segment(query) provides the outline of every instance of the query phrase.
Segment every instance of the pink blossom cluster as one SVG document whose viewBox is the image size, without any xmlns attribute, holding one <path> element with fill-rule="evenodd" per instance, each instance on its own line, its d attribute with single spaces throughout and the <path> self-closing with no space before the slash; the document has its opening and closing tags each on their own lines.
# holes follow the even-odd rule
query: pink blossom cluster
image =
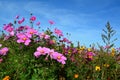
<svg viewBox="0 0 120 80">
<path fill-rule="evenodd" d="M 29 26 L 26 27 L 25 25 L 26 31 L 22 32 L 18 32 L 16 35 L 18 39 L 17 40 L 18 43 L 24 43 L 25 45 L 29 45 L 29 44 L 31 41 L 32 36 L 38 33 L 37 30 L 34 29 L 29 27 Z"/>
<path fill-rule="evenodd" d="M 3 29 L 9 33 L 11 35 L 9 36 L 14 36 L 14 29 L 11 23 L 7 24 L 4 24 L 4 25 Z"/>
<path fill-rule="evenodd" d="M 51 59 L 54 59 L 63 64 L 67 63 L 64 61 L 68 59 L 62 54 L 54 51 L 54 49 L 52 49 L 44 47 L 38 47 L 36 51 L 35 53 L 34 51 L 34 55 L 37 59 L 38 58 L 42 55 L 47 55 L 47 59 L 49 55 Z"/>
</svg>

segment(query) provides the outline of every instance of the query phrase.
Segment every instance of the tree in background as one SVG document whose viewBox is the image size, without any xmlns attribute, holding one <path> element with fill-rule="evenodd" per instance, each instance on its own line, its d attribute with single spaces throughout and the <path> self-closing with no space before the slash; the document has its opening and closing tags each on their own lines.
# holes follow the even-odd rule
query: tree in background
<svg viewBox="0 0 120 80">
<path fill-rule="evenodd" d="M 101 35 L 103 42 L 104 42 L 107 49 L 107 51 L 112 47 L 114 46 L 114 41 L 118 40 L 116 39 L 118 38 L 112 39 L 116 32 L 115 29 L 114 31 L 110 24 L 108 21 L 105 27 L 107 28 L 105 29 L 103 29 L 103 33 Z"/>
</svg>

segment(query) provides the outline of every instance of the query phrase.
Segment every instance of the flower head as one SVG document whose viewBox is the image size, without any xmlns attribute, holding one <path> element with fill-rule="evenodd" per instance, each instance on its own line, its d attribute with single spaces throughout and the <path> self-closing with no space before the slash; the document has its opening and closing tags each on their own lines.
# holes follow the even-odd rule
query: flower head
<svg viewBox="0 0 120 80">
<path fill-rule="evenodd" d="M 31 21 L 35 21 L 36 19 L 35 15 L 34 17 L 33 15 L 30 19 Z"/>
<path fill-rule="evenodd" d="M 40 22 L 37 22 L 36 25 L 39 26 L 40 24 Z"/>
<path fill-rule="evenodd" d="M 18 24 L 20 24 L 24 22 L 25 20 L 24 16 L 22 19 L 18 21 Z"/>
<path fill-rule="evenodd" d="M 10 77 L 8 76 L 6 76 L 2 79 L 5 80 L 10 80 Z"/>
<path fill-rule="evenodd" d="M 56 28 L 54 30 L 55 34 L 57 34 L 59 36 L 63 36 L 63 35 L 62 31 Z"/>
<path fill-rule="evenodd" d="M 34 56 L 37 58 L 41 55 L 47 55 L 45 54 L 49 53 L 49 48 L 43 47 L 38 47 L 36 52 L 34 52 Z"/>
<path fill-rule="evenodd" d="M 63 64 L 66 64 L 65 60 L 67 60 L 67 58 L 61 54 L 57 52 L 56 51 L 53 55 L 53 59 L 54 59 Z"/>
<path fill-rule="evenodd" d="M 3 28 L 3 29 L 7 31 L 8 32 L 12 32 L 14 29 L 11 23 L 7 24 L 8 25 L 5 24 Z"/>
<path fill-rule="evenodd" d="M 74 74 L 74 78 L 78 78 L 80 76 L 78 74 Z"/>
<path fill-rule="evenodd" d="M 14 18 L 19 19 L 19 15 L 18 15 Z"/>
<path fill-rule="evenodd" d="M 9 49 L 7 47 L 3 47 L 5 48 L 0 49 L 0 55 L 6 55 Z"/>
<path fill-rule="evenodd" d="M 95 69 L 96 71 L 100 71 L 100 66 L 96 66 Z"/>
<path fill-rule="evenodd" d="M 85 58 L 89 61 L 93 60 L 93 56 L 94 56 L 96 55 L 92 52 L 87 52 L 86 56 L 87 54 L 87 58 Z"/>
<path fill-rule="evenodd" d="M 26 35 L 30 38 L 33 36 L 31 35 L 37 34 L 37 30 L 30 28 L 29 30 L 28 28 Z"/>
<path fill-rule="evenodd" d="M 49 21 L 49 22 L 52 26 L 54 23 L 54 21 L 50 20 Z"/>
<path fill-rule="evenodd" d="M 31 41 L 26 35 L 22 33 L 18 33 L 17 35 L 18 39 L 17 42 L 20 43 L 24 43 L 25 45 L 29 45 L 29 44 Z"/>
</svg>

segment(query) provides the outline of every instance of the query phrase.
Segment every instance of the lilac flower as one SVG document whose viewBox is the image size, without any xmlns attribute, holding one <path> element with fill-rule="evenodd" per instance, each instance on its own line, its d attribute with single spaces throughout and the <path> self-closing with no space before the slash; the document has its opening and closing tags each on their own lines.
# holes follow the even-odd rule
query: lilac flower
<svg viewBox="0 0 120 80">
<path fill-rule="evenodd" d="M 7 47 L 3 47 L 5 48 L 0 49 L 0 55 L 6 55 L 9 49 Z"/>
</svg>

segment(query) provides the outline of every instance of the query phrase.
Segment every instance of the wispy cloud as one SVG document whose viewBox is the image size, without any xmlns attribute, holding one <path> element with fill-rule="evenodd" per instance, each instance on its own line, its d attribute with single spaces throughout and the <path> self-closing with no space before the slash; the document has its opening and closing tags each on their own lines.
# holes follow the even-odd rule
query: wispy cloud
<svg viewBox="0 0 120 80">
<path fill-rule="evenodd" d="M 89 44 L 95 42 L 101 42 L 100 39 L 101 41 L 100 35 L 102 31 L 101 29 L 104 28 L 104 27 L 106 23 L 109 19 L 113 22 L 113 26 L 115 25 L 116 21 L 119 22 L 119 18 L 116 17 L 114 12 L 112 11 L 117 11 L 119 8 L 120 7 L 116 8 L 117 7 L 111 8 L 109 9 L 110 6 L 113 2 L 113 0 L 108 2 L 108 0 L 104 1 L 104 0 L 97 2 L 95 1 L 97 0 L 87 1 L 89 2 L 82 0 L 75 0 L 73 6 L 74 8 L 69 9 L 67 8 L 56 7 L 55 5 L 51 4 L 50 4 L 46 1 L 34 1 L 16 2 L 18 1 L 13 2 L 1 1 L 0 4 L 1 15 L 1 19 L 0 19 L 2 23 L 4 22 L 11 21 L 14 16 L 18 14 L 29 17 L 30 16 L 28 16 L 30 12 L 34 13 L 42 22 L 45 22 L 50 19 L 54 20 L 56 22 L 55 26 L 63 30 L 64 33 L 68 32 L 72 34 L 71 39 L 71 40 L 76 41 L 81 41 L 82 43 Z M 110 18 L 110 15 L 106 15 L 110 12 L 111 13 L 112 13 Z M 115 27 L 118 29 L 119 29 L 119 27 Z M 112 18 L 112 14 L 114 14 L 113 16 Z M 7 17 L 6 18 L 6 19 L 3 18 Z M 94 6 L 93 4 L 94 1 Z M 107 9 L 108 7 L 108 10 L 105 9 Z M 71 6 L 70 4 L 69 6 Z M 115 20 L 112 20 L 113 19 Z"/>
</svg>

